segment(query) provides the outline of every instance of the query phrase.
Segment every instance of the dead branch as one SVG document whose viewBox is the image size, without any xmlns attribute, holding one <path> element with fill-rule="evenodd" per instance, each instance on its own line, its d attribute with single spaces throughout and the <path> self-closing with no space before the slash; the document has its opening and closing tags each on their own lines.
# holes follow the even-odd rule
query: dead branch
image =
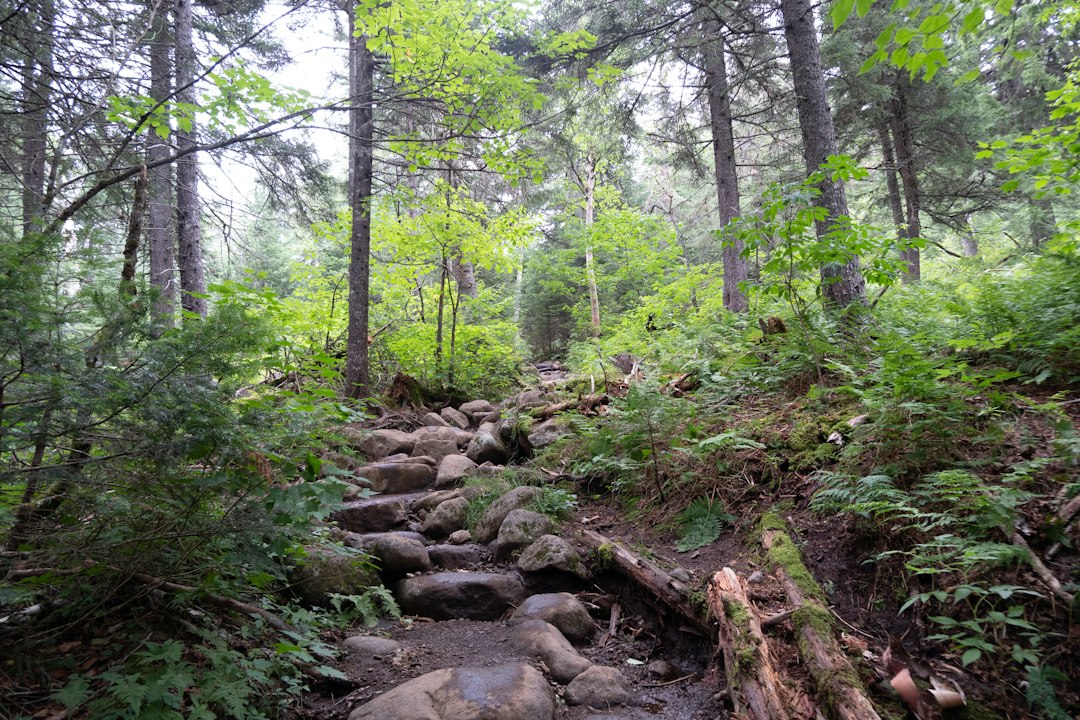
<svg viewBox="0 0 1080 720">
<path fill-rule="evenodd" d="M 789 716 L 786 710 L 787 705 L 778 694 L 784 680 L 773 667 L 769 649 L 756 614 L 747 596 L 745 586 L 732 569 L 726 566 L 714 575 L 708 586 L 708 605 L 710 616 L 717 620 L 719 627 L 718 637 L 728 679 L 728 685 L 736 716 L 756 720 L 779 720 Z"/>
<path fill-rule="evenodd" d="M 829 622 L 820 620 L 828 617 L 829 611 L 814 598 L 808 596 L 783 565 L 775 559 L 780 554 L 789 557 L 798 552 L 787 533 L 776 530 L 766 530 L 762 535 L 762 544 L 769 552 L 775 571 L 790 605 L 797 609 L 793 615 L 799 642 L 800 653 L 816 684 L 820 695 L 829 705 L 839 720 L 881 720 L 863 687 L 855 685 L 851 679 L 859 677 L 829 630 Z M 800 572 L 809 573 L 799 556 L 797 561 L 801 566 Z"/>
<path fill-rule="evenodd" d="M 560 413 L 572 410 L 584 413 L 594 411 L 599 407 L 608 403 L 610 399 L 606 393 L 586 395 L 578 400 L 571 400 L 554 403 L 532 411 L 532 416 L 538 420 L 546 420 Z"/>
<path fill-rule="evenodd" d="M 614 568 L 647 590 L 667 607 L 680 615 L 692 629 L 709 637 L 714 636 L 714 630 L 706 619 L 700 616 L 690 603 L 687 595 L 675 587 L 673 578 L 650 561 L 636 555 L 617 542 L 599 533 L 589 530 L 581 530 L 579 536 L 581 541 L 589 550 L 594 551 L 604 548 L 603 552 L 606 556 L 609 550 Z"/>
<path fill-rule="evenodd" d="M 1018 531 L 1014 531 L 1012 538 L 1013 543 L 1027 552 L 1032 567 L 1035 573 L 1050 590 L 1053 594 L 1067 604 L 1071 604 L 1075 596 L 1064 589 L 1060 582 L 1032 549 Z"/>
</svg>

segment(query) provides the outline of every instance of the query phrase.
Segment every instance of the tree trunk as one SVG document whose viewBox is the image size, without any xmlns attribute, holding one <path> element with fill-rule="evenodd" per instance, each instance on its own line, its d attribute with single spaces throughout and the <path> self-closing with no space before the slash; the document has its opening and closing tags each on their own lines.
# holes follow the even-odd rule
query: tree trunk
<svg viewBox="0 0 1080 720">
<path fill-rule="evenodd" d="M 773 667 L 768 645 L 762 632 L 760 622 L 747 595 L 745 585 L 731 568 L 726 567 L 714 575 L 708 586 L 707 595 L 710 614 L 719 623 L 718 640 L 723 654 L 728 686 L 736 716 L 756 720 L 781 720 L 790 716 L 787 710 L 788 706 L 778 694 L 784 686 L 784 679 Z"/>
<path fill-rule="evenodd" d="M 363 398 L 369 394 L 370 376 L 368 345 L 370 259 L 374 119 L 373 112 L 374 57 L 367 47 L 367 36 L 351 35 L 349 47 L 350 66 L 349 159 L 350 172 L 349 203 L 352 213 L 347 354 L 345 378 L 348 398 Z"/>
<path fill-rule="evenodd" d="M 149 169 L 149 214 L 148 240 L 150 263 L 150 283 L 157 293 L 154 307 L 155 333 L 172 326 L 175 303 L 175 290 L 174 279 L 175 265 L 173 213 L 174 202 L 172 164 L 161 164 Z M 169 34 L 168 3 L 164 0 L 151 0 L 150 70 L 151 74 L 150 96 L 156 102 L 167 101 L 172 91 L 172 79 L 171 41 Z M 151 130 L 146 154 L 148 166 L 169 157 L 169 145 Z"/>
<path fill-rule="evenodd" d="M 920 220 L 921 202 L 914 151 L 914 143 L 911 114 L 907 102 L 907 89 L 910 83 L 905 73 L 900 73 L 895 86 L 895 97 L 889 102 L 893 114 L 891 120 L 895 145 L 897 166 L 902 183 L 907 221 L 904 236 L 908 241 L 921 237 L 921 224 Z M 910 283 L 919 282 L 921 274 L 919 249 L 913 247 L 901 250 L 901 256 L 907 266 L 904 278 L 905 282 Z"/>
<path fill-rule="evenodd" d="M 594 221 L 595 205 L 596 160 L 590 153 L 587 159 L 587 164 L 584 182 L 584 217 L 586 237 L 586 248 L 585 255 L 587 279 L 590 300 L 591 320 L 591 330 L 593 337 L 601 336 L 600 311 L 592 246 L 592 236 Z"/>
<path fill-rule="evenodd" d="M 135 280 L 138 250 L 142 233 L 144 215 L 146 211 L 149 179 L 145 165 L 136 180 L 134 196 L 123 253 L 124 258 L 119 289 L 121 297 L 133 297 L 137 295 L 137 288 Z"/>
<path fill-rule="evenodd" d="M 885 119 L 878 126 L 879 139 L 881 144 L 884 170 L 888 200 L 898 241 L 903 240 L 903 229 L 906 224 L 903 205 L 903 199 L 901 195 L 896 170 L 896 162 L 891 134 L 889 121 Z"/>
<path fill-rule="evenodd" d="M 207 313 L 207 300 L 196 295 L 206 294 L 205 266 L 201 246 L 200 208 L 197 153 L 192 152 L 176 161 L 178 257 L 180 275 L 181 305 L 184 310 L 205 317 Z M 176 97 L 179 103 L 194 105 L 197 100 L 195 88 L 195 57 L 192 26 L 193 14 L 192 0 L 177 0 L 175 21 L 176 29 Z M 189 130 L 181 124 L 176 133 L 178 150 L 183 151 L 195 146 L 197 130 L 195 119 L 192 115 Z"/>
<path fill-rule="evenodd" d="M 809 174 L 816 172 L 829 156 L 838 154 L 835 130 L 827 96 L 811 0 L 781 0 L 781 8 L 797 103 L 797 108 L 804 149 L 804 156 Z M 844 309 L 852 303 L 865 303 L 865 282 L 860 272 L 858 256 L 852 255 L 846 263 L 829 263 L 822 266 L 820 271 L 827 308 Z M 819 186 L 821 193 L 817 203 L 829 213 L 825 219 L 816 223 L 817 236 L 823 240 L 839 217 L 849 215 L 843 183 L 826 178 Z"/>
<path fill-rule="evenodd" d="M 21 92 L 22 114 L 22 220 L 24 237 L 39 231 L 42 227 L 41 220 L 45 212 L 45 176 L 48 126 L 52 87 L 55 8 L 52 0 L 33 0 L 26 4 L 25 11 L 31 39 L 28 44 L 35 50 L 24 60 Z"/>
<path fill-rule="evenodd" d="M 1033 247 L 1036 251 L 1040 250 L 1041 246 L 1055 235 L 1057 231 L 1056 215 L 1051 201 L 1048 196 L 1031 196 L 1029 201 L 1030 223 L 1030 230 Z"/>
<path fill-rule="evenodd" d="M 961 231 L 961 242 L 962 252 L 965 257 L 977 257 L 979 250 L 978 241 L 975 234 L 975 230 L 970 219 L 970 213 L 964 217 L 963 228 Z"/>
<path fill-rule="evenodd" d="M 719 218 L 719 227 L 722 232 L 728 223 L 740 215 L 740 206 L 729 88 L 721 23 L 712 8 L 704 8 L 708 15 L 702 24 L 705 38 L 702 50 L 705 70 L 705 80 L 709 106 Z M 725 233 L 722 237 L 721 259 L 723 267 L 723 306 L 733 312 L 748 312 L 748 298 L 738 285 L 748 278 L 748 261 L 743 255 L 744 245 L 742 240 Z"/>
</svg>

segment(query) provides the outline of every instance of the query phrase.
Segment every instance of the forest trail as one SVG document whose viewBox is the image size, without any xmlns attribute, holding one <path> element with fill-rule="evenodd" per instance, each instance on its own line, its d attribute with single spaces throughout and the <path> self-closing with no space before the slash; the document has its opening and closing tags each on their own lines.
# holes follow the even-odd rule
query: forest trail
<svg viewBox="0 0 1080 720">
<path fill-rule="evenodd" d="M 381 579 L 393 591 L 404 616 L 340 639 L 342 658 L 338 665 L 354 685 L 347 693 L 308 694 L 305 717 L 327 720 L 481 719 L 640 720 L 647 718 L 817 718 L 826 705 L 815 698 L 825 692 L 862 696 L 863 687 L 826 621 L 824 636 L 811 638 L 830 677 L 845 669 L 854 679 L 815 689 L 815 668 L 800 660 L 797 635 L 808 626 L 791 620 L 792 610 L 823 611 L 813 598 L 784 599 L 785 569 L 768 565 L 733 531 L 700 550 L 675 558 L 670 540 L 625 520 L 617 509 L 595 497 L 557 522 L 537 510 L 552 510 L 543 487 L 520 485 L 489 499 L 480 517 L 468 517 L 470 502 L 486 491 L 483 483 L 461 483 L 468 477 L 500 477 L 506 464 L 552 442 L 569 431 L 555 417 L 518 432 L 517 416 L 530 410 L 543 417 L 551 407 L 580 404 L 559 399 L 566 373 L 554 363 L 538 365 L 540 386 L 495 405 L 480 399 L 434 413 L 390 416 L 373 429 L 350 433 L 357 450 L 372 462 L 349 468 L 379 494 L 364 497 L 360 487 L 351 487 L 344 507 L 333 516 L 347 545 L 367 551 L 378 560 Z M 754 715 L 754 677 L 764 667 L 775 709 Z M 758 652 L 739 633 L 748 613 L 752 618 L 771 618 L 772 635 L 766 644 L 756 620 Z M 731 604 L 732 587 L 746 605 L 741 615 Z M 863 696 L 868 712 L 840 717 L 877 717 Z M 737 666 L 756 651 L 753 668 Z M 724 666 L 739 668 L 735 679 L 725 676 Z M 348 467 L 351 458 L 339 454 L 331 459 Z M 718 586 L 722 567 L 727 589 Z M 866 646 L 854 643 L 857 659 Z"/>
</svg>

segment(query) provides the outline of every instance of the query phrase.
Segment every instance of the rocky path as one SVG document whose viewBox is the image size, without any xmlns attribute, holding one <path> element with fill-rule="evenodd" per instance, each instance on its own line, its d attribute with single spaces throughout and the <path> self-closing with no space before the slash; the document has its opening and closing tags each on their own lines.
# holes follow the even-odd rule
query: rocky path
<svg viewBox="0 0 1080 720">
<path fill-rule="evenodd" d="M 711 645 L 695 630 L 650 610 L 634 588 L 606 573 L 578 541 L 576 522 L 559 525 L 533 509 L 542 488 L 516 486 L 487 506 L 471 533 L 466 527 L 469 502 L 481 489 L 461 482 L 471 475 L 499 474 L 514 456 L 553 442 L 561 432 L 557 421 L 540 422 L 527 435 L 514 432 L 514 412 L 554 402 L 553 388 L 565 375 L 557 366 L 539 366 L 543 389 L 524 392 L 497 407 L 482 399 L 425 415 L 417 429 L 349 430 L 353 447 L 372 462 L 361 465 L 343 454 L 330 459 L 360 476 L 377 495 L 366 497 L 360 486 L 350 489 L 348 502 L 333 516 L 347 545 L 364 549 L 377 559 L 382 582 L 392 589 L 405 618 L 343 639 L 340 667 L 357 686 L 348 696 L 308 698 L 309 717 L 361 720 L 601 720 L 652 718 L 704 718 L 722 715 L 717 678 L 704 676 Z"/>
</svg>

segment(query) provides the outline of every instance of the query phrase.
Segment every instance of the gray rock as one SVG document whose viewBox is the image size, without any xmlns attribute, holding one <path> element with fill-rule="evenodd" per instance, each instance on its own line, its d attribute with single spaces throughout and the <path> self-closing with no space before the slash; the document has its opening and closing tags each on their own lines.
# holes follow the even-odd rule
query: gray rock
<svg viewBox="0 0 1080 720">
<path fill-rule="evenodd" d="M 501 412 L 496 409 L 478 419 L 478 424 L 493 424 L 497 422 L 501 417 Z"/>
<path fill-rule="evenodd" d="M 427 456 L 433 459 L 434 463 L 439 464 L 445 457 L 459 454 L 459 449 L 456 443 L 443 437 L 435 436 L 429 436 L 418 439 L 414 446 L 414 454 Z"/>
<path fill-rule="evenodd" d="M 523 602 L 511 616 L 511 623 L 532 619 L 543 620 L 558 628 L 565 638 L 575 643 L 587 642 L 594 636 L 595 626 L 587 609 L 573 594 L 564 593 L 548 593 L 532 595 Z"/>
<path fill-rule="evenodd" d="M 451 425 L 442 416 L 433 412 L 429 412 L 421 418 L 421 422 L 424 426 L 445 427 Z"/>
<path fill-rule="evenodd" d="M 494 422 L 493 433 L 506 443 L 512 442 L 516 431 L 515 422 L 510 418 L 504 418 Z"/>
<path fill-rule="evenodd" d="M 508 559 L 514 554 L 531 544 L 538 538 L 551 532 L 553 528 L 553 522 L 546 516 L 532 511 L 519 508 L 509 512 L 501 525 L 494 544 L 495 560 L 501 562 Z"/>
<path fill-rule="evenodd" d="M 496 477 L 501 475 L 506 468 L 502 465 L 497 465 L 490 462 L 484 462 L 484 463 L 476 467 L 475 474 L 479 476 L 485 476 Z"/>
<path fill-rule="evenodd" d="M 446 420 L 449 425 L 457 427 L 464 430 L 469 427 L 470 421 L 468 417 L 459 411 L 451 407 L 445 407 L 440 412 L 441 417 Z"/>
<path fill-rule="evenodd" d="M 496 410 L 495 406 L 487 400 L 478 399 L 461 404 L 458 409 L 462 413 L 474 419 L 478 416 L 482 416 Z"/>
<path fill-rule="evenodd" d="M 521 409 L 526 409 L 545 406 L 551 402 L 550 394 L 543 389 L 533 389 L 524 391 L 500 403 L 500 407 L 504 409 L 516 408 Z"/>
<path fill-rule="evenodd" d="M 684 583 L 691 583 L 692 577 L 688 571 L 680 567 L 676 567 L 669 572 L 669 575 L 674 579 Z"/>
<path fill-rule="evenodd" d="M 605 708 L 611 705 L 629 705 L 637 703 L 630 684 L 624 675 L 616 668 L 594 665 L 575 677 L 567 687 L 565 693 L 566 702 L 570 705 L 584 705 L 597 708 Z"/>
<path fill-rule="evenodd" d="M 438 462 L 435 458 L 428 455 L 420 454 L 416 454 L 411 456 L 402 454 L 399 454 L 383 460 L 383 462 L 408 463 L 415 464 L 423 464 L 433 468 L 437 467 Z"/>
<path fill-rule="evenodd" d="M 390 534 L 379 538 L 370 544 L 370 551 L 379 561 L 380 574 L 386 579 L 401 577 L 410 572 L 418 572 L 431 570 L 433 566 L 427 551 L 422 542 L 409 538 L 398 536 Z"/>
<path fill-rule="evenodd" d="M 396 453 L 411 453 L 413 445 L 415 441 L 411 434 L 402 431 L 390 429 L 384 429 L 369 431 L 363 431 L 352 428 L 344 428 L 341 432 L 348 440 L 352 446 L 361 452 L 370 460 L 377 460 Z"/>
<path fill-rule="evenodd" d="M 314 546 L 307 548 L 307 554 L 291 572 L 292 589 L 303 602 L 317 606 L 328 606 L 331 594 L 341 594 L 345 595 L 362 594 L 368 587 L 378 584 L 377 578 L 360 556 L 351 552 L 338 553 L 332 549 Z"/>
<path fill-rule="evenodd" d="M 440 463 L 436 474 L 435 487 L 439 488 L 448 487 L 458 483 L 463 479 L 471 475 L 477 467 L 476 463 L 466 455 L 456 454 L 447 454 Z"/>
<path fill-rule="evenodd" d="M 508 458 L 507 448 L 501 437 L 492 430 L 479 430 L 469 443 L 466 450 L 466 455 L 476 463 L 489 461 L 495 464 L 504 464 Z"/>
<path fill-rule="evenodd" d="M 553 679 L 562 684 L 568 683 L 593 665 L 590 661 L 580 656 L 556 627 L 542 620 L 531 619 L 520 622 L 516 625 L 511 637 L 511 643 L 514 648 L 531 656 L 539 657 L 547 667 Z"/>
<path fill-rule="evenodd" d="M 491 667 L 475 668 L 444 668 L 418 677 L 392 689 L 352 711 L 348 720 L 553 720 L 555 713 L 554 693 L 542 674 L 528 664 L 508 664 Z"/>
<path fill-rule="evenodd" d="M 327 451 L 322 454 L 323 464 L 319 472 L 320 477 L 326 477 L 331 466 L 338 469 L 352 472 L 361 467 L 364 463 L 356 458 L 332 451 Z"/>
<path fill-rule="evenodd" d="M 436 566 L 449 570 L 473 568 L 482 564 L 486 558 L 484 550 L 479 546 L 472 544 L 466 545 L 437 545 L 429 548 L 429 557 Z"/>
<path fill-rule="evenodd" d="M 511 490 L 489 506 L 484 513 L 474 533 L 476 541 L 484 543 L 491 542 L 497 535 L 500 527 L 508 514 L 513 510 L 527 506 L 541 493 L 541 489 L 533 486 L 520 486 Z"/>
<path fill-rule="evenodd" d="M 333 513 L 331 517 L 342 529 L 358 533 L 381 532 L 395 529 L 404 526 L 406 519 L 405 501 L 391 497 L 376 497 L 345 503 L 343 508 Z"/>
<path fill-rule="evenodd" d="M 572 574 L 582 578 L 587 578 L 588 574 L 577 551 L 566 541 L 554 535 L 544 535 L 539 538 L 522 552 L 518 560 L 518 567 L 525 572 L 540 572 L 546 570 L 558 570 Z"/>
<path fill-rule="evenodd" d="M 462 448 L 466 446 L 473 436 L 472 432 L 455 427 L 442 427 L 424 426 L 419 428 L 411 434 L 414 442 L 424 438 L 437 437 L 448 442 L 454 443 L 457 447 Z"/>
<path fill-rule="evenodd" d="M 500 618 L 509 607 L 519 605 L 525 594 L 524 586 L 520 578 L 515 575 L 475 572 L 444 572 L 407 578 L 396 583 L 393 589 L 403 613 L 428 617 L 438 620 L 461 618 L 465 619 L 490 620 Z"/>
<path fill-rule="evenodd" d="M 439 504 L 448 500 L 463 496 L 462 489 L 450 489 L 448 490 L 438 490 L 422 497 L 413 503 L 411 507 L 415 511 L 431 510 Z"/>
<path fill-rule="evenodd" d="M 448 542 L 453 545 L 463 545 L 472 541 L 472 534 L 466 529 L 461 529 L 450 534 L 448 538 Z"/>
<path fill-rule="evenodd" d="M 541 449 L 549 446 L 561 439 L 570 435 L 570 431 L 559 418 L 552 418 L 543 422 L 533 426 L 529 431 L 527 436 L 530 446 L 534 449 Z"/>
<path fill-rule="evenodd" d="M 440 503 L 425 520 L 422 526 L 422 532 L 429 537 L 438 538 L 446 537 L 465 526 L 469 501 L 462 497 L 458 497 Z"/>
<path fill-rule="evenodd" d="M 382 538 L 390 536 L 414 540 L 422 544 L 429 542 L 428 538 L 419 532 L 412 532 L 405 530 L 394 530 L 387 532 L 378 532 L 364 533 L 346 532 L 346 536 L 344 540 L 345 545 L 366 551 L 369 550 L 372 544 Z"/>
<path fill-rule="evenodd" d="M 380 658 L 392 655 L 401 650 L 401 644 L 391 639 L 382 637 L 363 635 L 356 635 L 346 638 L 341 644 L 342 648 L 350 655 L 371 658 Z"/>
<path fill-rule="evenodd" d="M 409 492 L 428 487 L 434 482 L 435 476 L 434 470 L 429 465 L 417 463 L 392 463 L 378 463 L 361 468 L 356 471 L 357 475 L 366 479 L 371 489 L 384 494 L 395 494 Z"/>
</svg>

